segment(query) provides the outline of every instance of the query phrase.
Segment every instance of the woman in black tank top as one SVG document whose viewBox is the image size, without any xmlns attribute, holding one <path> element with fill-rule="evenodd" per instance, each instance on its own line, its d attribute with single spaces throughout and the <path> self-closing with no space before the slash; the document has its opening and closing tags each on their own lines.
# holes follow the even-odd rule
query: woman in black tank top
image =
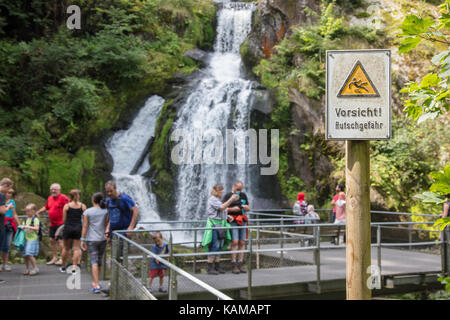
<svg viewBox="0 0 450 320">
<path fill-rule="evenodd" d="M 82 215 L 86 208 L 84 204 L 80 202 L 81 194 L 79 190 L 71 190 L 69 193 L 70 202 L 64 206 L 63 213 L 63 221 L 64 225 L 63 234 L 63 238 L 64 246 L 62 252 L 62 264 L 60 271 L 64 273 L 66 272 L 66 264 L 69 256 L 67 256 L 71 249 L 73 254 L 72 265 L 73 263 L 72 273 L 76 273 L 76 266 L 80 267 L 81 257 L 80 241 L 82 228 Z"/>
</svg>

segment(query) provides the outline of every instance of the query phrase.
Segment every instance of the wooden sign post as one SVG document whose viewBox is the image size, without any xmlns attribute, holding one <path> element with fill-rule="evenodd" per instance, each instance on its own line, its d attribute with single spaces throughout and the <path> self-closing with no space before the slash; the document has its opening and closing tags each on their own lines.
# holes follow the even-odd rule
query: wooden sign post
<svg viewBox="0 0 450 320">
<path fill-rule="evenodd" d="M 390 121 L 391 99 L 390 50 L 350 50 L 348 51 L 327 51 L 327 77 L 326 133 L 326 140 L 346 140 L 346 162 L 346 296 L 348 300 L 371 300 L 371 288 L 368 283 L 370 275 L 371 257 L 370 174 L 370 140 L 391 139 L 391 125 Z"/>
</svg>

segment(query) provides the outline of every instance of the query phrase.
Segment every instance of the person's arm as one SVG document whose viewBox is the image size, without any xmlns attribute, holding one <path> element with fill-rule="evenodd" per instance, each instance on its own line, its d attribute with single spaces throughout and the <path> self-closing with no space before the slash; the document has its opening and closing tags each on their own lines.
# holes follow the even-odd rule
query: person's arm
<svg viewBox="0 0 450 320">
<path fill-rule="evenodd" d="M 449 209 L 450 206 L 449 205 L 446 201 L 444 204 L 443 210 L 443 214 L 441 216 L 442 218 L 446 218 L 448 217 Z"/>
<path fill-rule="evenodd" d="M 88 229 L 89 221 L 87 216 L 83 215 L 83 223 L 81 237 L 82 238 L 84 239 L 86 235 Z"/>
<path fill-rule="evenodd" d="M 63 223 L 64 225 L 66 220 L 67 214 L 68 208 L 69 208 L 68 204 L 65 204 L 63 208 Z"/>
<path fill-rule="evenodd" d="M 128 228 L 128 230 L 133 230 L 135 227 L 137 223 L 139 215 L 139 209 L 135 206 L 134 205 L 131 209 L 133 216 L 132 214 L 132 219 L 130 224 Z"/>
<path fill-rule="evenodd" d="M 219 210 L 222 211 L 226 209 L 230 206 L 232 202 L 236 201 L 238 198 L 238 196 L 234 195 L 233 194 L 230 198 L 219 207 Z M 228 209 L 228 212 L 230 212 L 230 209 Z"/>
<path fill-rule="evenodd" d="M 86 251 L 87 247 L 86 245 L 86 241 L 85 239 L 88 228 L 89 221 L 87 216 L 83 214 L 83 224 L 81 236 L 81 239 L 83 239 L 81 243 L 81 248 L 84 250 L 82 251 Z"/>
<path fill-rule="evenodd" d="M 34 220 L 34 225 L 32 226 L 33 225 L 27 226 L 28 225 L 24 226 L 24 229 L 30 229 L 28 230 L 38 231 L 39 229 L 39 220 L 40 219 L 36 218 Z M 37 227 L 36 225 L 37 223 Z"/>
<path fill-rule="evenodd" d="M 39 217 L 41 213 L 47 210 L 48 210 L 47 207 L 47 205 L 44 206 L 36 212 L 36 215 Z"/>
<path fill-rule="evenodd" d="M 16 225 L 17 226 L 21 225 L 20 224 L 19 218 L 16 211 L 16 208 L 13 208 L 13 218 Z"/>
</svg>

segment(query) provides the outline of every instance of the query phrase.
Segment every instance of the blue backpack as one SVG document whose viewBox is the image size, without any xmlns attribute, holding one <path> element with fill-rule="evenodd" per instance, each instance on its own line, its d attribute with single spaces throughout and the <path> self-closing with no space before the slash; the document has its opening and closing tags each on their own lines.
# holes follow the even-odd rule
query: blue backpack
<svg viewBox="0 0 450 320">
<path fill-rule="evenodd" d="M 131 212 L 127 212 L 122 208 L 121 204 L 121 200 L 122 194 L 120 194 L 116 200 L 116 205 L 111 205 L 111 200 L 110 198 L 107 202 L 107 209 L 109 216 L 110 226 L 111 230 L 116 230 L 127 229 L 131 222 L 132 217 Z"/>
</svg>

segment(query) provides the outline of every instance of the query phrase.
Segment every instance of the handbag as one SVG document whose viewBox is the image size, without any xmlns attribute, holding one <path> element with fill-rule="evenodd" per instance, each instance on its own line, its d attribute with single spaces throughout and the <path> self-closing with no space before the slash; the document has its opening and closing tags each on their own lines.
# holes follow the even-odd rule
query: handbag
<svg viewBox="0 0 450 320">
<path fill-rule="evenodd" d="M 23 248 L 24 250 L 26 240 L 25 239 L 25 232 L 22 228 L 18 228 L 14 239 L 14 245 L 17 249 L 19 251 L 23 251 Z"/>
<path fill-rule="evenodd" d="M 224 240 L 226 237 L 227 229 L 216 229 L 215 231 L 217 232 L 218 240 Z M 218 227 L 222 228 L 224 226 L 221 224 L 217 224 L 212 227 L 214 228 L 220 228 Z"/>
<path fill-rule="evenodd" d="M 12 225 L 9 223 L 7 223 L 5 227 L 6 232 L 10 232 L 14 233 L 15 230 L 14 229 L 13 225 Z"/>
</svg>

